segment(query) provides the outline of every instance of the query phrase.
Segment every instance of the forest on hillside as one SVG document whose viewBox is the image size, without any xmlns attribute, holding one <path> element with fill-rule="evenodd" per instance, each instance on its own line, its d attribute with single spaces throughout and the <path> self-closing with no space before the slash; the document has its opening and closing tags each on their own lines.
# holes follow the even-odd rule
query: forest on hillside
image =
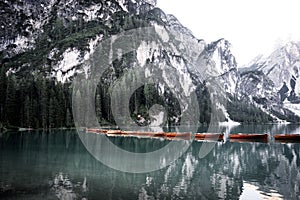
<svg viewBox="0 0 300 200">
<path fill-rule="evenodd" d="M 47 128 L 74 127 L 72 112 L 72 81 L 63 83 L 54 78 L 49 78 L 36 74 L 27 73 L 21 77 L 6 71 L 4 67 L 1 67 L 0 76 L 0 127 L 4 126 L 10 128 L 16 127 L 35 128 Z M 132 119 L 138 121 L 138 115 L 143 116 L 147 122 L 150 118 L 149 111 L 152 105 L 159 104 L 165 107 L 168 114 L 167 119 L 167 126 L 177 125 L 173 116 L 180 116 L 180 107 L 175 98 L 168 90 L 163 94 L 159 95 L 158 86 L 154 85 L 146 85 L 137 89 L 130 100 L 130 110 Z M 247 123 L 263 123 L 272 121 L 272 118 L 253 105 L 238 101 L 234 98 L 228 102 L 228 111 L 232 120 Z M 97 88 L 95 98 L 95 107 L 98 120 L 102 125 L 114 125 L 115 123 L 110 107 L 111 103 L 109 88 L 110 85 L 100 82 Z M 209 124 L 211 119 L 211 102 L 208 89 L 203 85 L 199 85 L 196 90 L 200 114 L 199 119 L 199 123 L 204 124 Z M 147 123 L 137 125 L 147 125 Z M 83 118 L 86 114 L 82 113 Z M 84 96 L 84 94 L 79 95 Z"/>
</svg>

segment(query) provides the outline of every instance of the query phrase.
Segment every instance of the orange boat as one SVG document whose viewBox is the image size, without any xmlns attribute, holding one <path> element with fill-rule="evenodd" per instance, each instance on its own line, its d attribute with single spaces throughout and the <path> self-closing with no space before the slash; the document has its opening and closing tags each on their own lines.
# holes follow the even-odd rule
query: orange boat
<svg viewBox="0 0 300 200">
<path fill-rule="evenodd" d="M 240 134 L 230 134 L 229 137 L 231 139 L 238 139 L 253 140 L 267 140 L 268 138 L 268 134 L 244 134 L 238 133 Z"/>
<path fill-rule="evenodd" d="M 274 135 L 275 140 L 289 140 L 300 141 L 300 134 L 278 134 Z"/>
<path fill-rule="evenodd" d="M 107 130 L 105 133 L 109 135 L 126 135 L 126 133 L 120 130 Z"/>
<path fill-rule="evenodd" d="M 261 143 L 268 143 L 268 139 L 230 139 L 230 142 L 239 143 L 256 142 Z"/>
<path fill-rule="evenodd" d="M 98 130 L 99 133 L 107 133 L 109 131 L 107 130 Z"/>
<path fill-rule="evenodd" d="M 156 137 L 154 136 L 159 137 L 157 136 L 161 135 L 161 133 L 149 132 L 145 132 L 131 131 L 124 131 L 125 134 L 132 136 L 141 136 Z"/>
<path fill-rule="evenodd" d="M 154 137 L 165 137 L 166 133 L 162 133 L 164 132 L 160 133 L 154 133 Z"/>
<path fill-rule="evenodd" d="M 195 133 L 195 140 L 219 140 L 219 141 L 224 139 L 224 135 L 223 133 L 219 134 L 221 133 Z"/>
<path fill-rule="evenodd" d="M 191 133 L 165 133 L 165 137 L 169 139 L 190 139 L 191 137 Z"/>
</svg>

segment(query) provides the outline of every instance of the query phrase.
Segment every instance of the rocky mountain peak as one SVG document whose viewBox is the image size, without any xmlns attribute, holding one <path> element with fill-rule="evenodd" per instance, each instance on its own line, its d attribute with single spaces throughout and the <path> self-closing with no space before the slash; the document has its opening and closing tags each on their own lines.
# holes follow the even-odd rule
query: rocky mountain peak
<svg viewBox="0 0 300 200">
<path fill-rule="evenodd" d="M 253 70 L 257 70 L 261 71 L 270 78 L 273 82 L 277 90 L 284 86 L 285 82 L 289 92 L 295 93 L 296 95 L 300 95 L 300 77 L 299 79 L 300 73 L 300 44 L 296 42 L 288 42 L 287 44 L 277 49 L 267 57 L 263 57 L 254 62 L 250 68 Z"/>
<path fill-rule="evenodd" d="M 300 65 L 300 45 L 296 42 L 288 42 L 288 43 L 279 47 L 269 55 L 265 56 L 260 56 L 254 59 L 248 67 L 240 70 L 239 69 L 241 77 L 238 84 L 239 88 L 239 94 L 245 98 L 252 100 L 259 105 L 262 105 L 266 112 L 273 114 L 281 119 L 289 118 L 293 120 L 298 120 L 295 115 L 299 116 L 300 90 L 300 79 L 299 75 Z"/>
<path fill-rule="evenodd" d="M 237 63 L 235 58 L 231 52 L 230 47 L 232 46 L 231 45 L 227 39 L 226 41 L 223 37 L 222 39 L 220 39 L 207 45 L 206 49 L 211 56 L 212 56 L 213 60 L 218 60 L 219 65 L 216 65 L 216 69 L 222 74 L 223 74 L 233 69 L 236 69 L 237 67 Z"/>
<path fill-rule="evenodd" d="M 285 50 L 286 54 L 290 55 L 292 58 L 296 58 L 297 60 L 300 59 L 300 44 L 295 42 L 291 42 L 293 41 L 289 42 L 282 48 Z"/>
</svg>

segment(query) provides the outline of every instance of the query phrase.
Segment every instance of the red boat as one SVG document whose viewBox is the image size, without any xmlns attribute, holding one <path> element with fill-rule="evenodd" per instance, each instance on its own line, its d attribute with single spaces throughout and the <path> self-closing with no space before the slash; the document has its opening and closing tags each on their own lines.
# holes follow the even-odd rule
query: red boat
<svg viewBox="0 0 300 200">
<path fill-rule="evenodd" d="M 165 137 L 169 139 L 190 139 L 191 137 L 191 133 L 165 133 Z"/>
<path fill-rule="evenodd" d="M 268 139 L 230 139 L 230 142 L 238 143 L 253 142 L 264 143 L 268 143 Z"/>
<path fill-rule="evenodd" d="M 111 135 L 128 135 L 126 133 L 120 130 L 108 130 L 106 133 L 106 134 Z"/>
<path fill-rule="evenodd" d="M 134 136 L 149 136 L 150 137 L 155 136 L 155 133 L 153 132 L 145 132 L 131 131 L 124 131 L 127 135 Z"/>
<path fill-rule="evenodd" d="M 274 135 L 275 140 L 289 140 L 300 141 L 300 134 L 278 134 Z"/>
<path fill-rule="evenodd" d="M 229 138 L 232 139 L 238 139 L 253 140 L 267 140 L 268 138 L 268 134 L 244 134 L 238 133 L 240 134 L 230 134 Z"/>
<path fill-rule="evenodd" d="M 154 133 L 154 137 L 165 137 L 166 134 L 162 132 L 163 133 Z"/>
<path fill-rule="evenodd" d="M 195 133 L 195 140 L 219 140 L 219 141 L 224 139 L 224 134 L 222 133 Z"/>
</svg>

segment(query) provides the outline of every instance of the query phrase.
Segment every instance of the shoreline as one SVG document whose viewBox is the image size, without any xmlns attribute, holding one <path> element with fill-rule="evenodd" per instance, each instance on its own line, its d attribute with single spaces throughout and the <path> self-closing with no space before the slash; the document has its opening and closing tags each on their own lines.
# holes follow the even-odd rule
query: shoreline
<svg viewBox="0 0 300 200">
<path fill-rule="evenodd" d="M 48 131 L 53 130 L 73 130 L 78 128 L 76 127 L 68 127 L 50 128 L 29 128 L 19 127 L 9 126 L 7 127 L 2 125 L 0 128 L 0 133 L 15 131 L 19 132 L 26 131 L 37 131 L 44 130 Z M 227 127 L 229 125 L 233 125 L 236 127 L 246 125 L 299 125 L 300 127 L 300 123 L 279 123 L 281 122 L 276 123 L 272 122 L 268 123 L 242 123 L 228 124 L 224 123 L 220 122 L 222 123 L 212 123 L 211 125 L 223 127 Z M 108 129 L 119 129 L 118 126 L 114 125 L 106 125 L 104 126 L 100 126 L 101 128 Z M 198 127 L 209 127 L 209 125 L 200 124 Z M 175 127 L 177 126 L 170 126 L 170 128 Z M 144 126 L 140 127 L 143 128 L 147 127 L 149 126 L 142 127 Z M 83 128 L 88 128 L 86 127 L 80 127 Z"/>
</svg>

